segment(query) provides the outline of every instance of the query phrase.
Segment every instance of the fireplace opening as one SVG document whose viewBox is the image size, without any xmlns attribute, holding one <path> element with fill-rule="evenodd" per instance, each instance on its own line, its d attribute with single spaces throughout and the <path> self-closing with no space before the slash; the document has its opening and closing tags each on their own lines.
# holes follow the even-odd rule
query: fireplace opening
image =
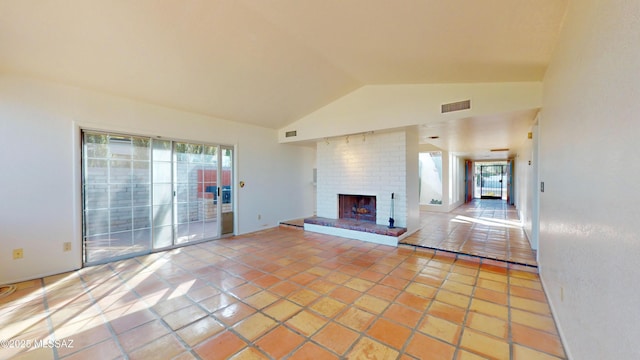
<svg viewBox="0 0 640 360">
<path fill-rule="evenodd" d="M 339 218 L 344 219 L 354 219 L 360 221 L 364 221 L 376 223 L 376 196 L 360 195 L 355 195 L 339 194 Z"/>
</svg>

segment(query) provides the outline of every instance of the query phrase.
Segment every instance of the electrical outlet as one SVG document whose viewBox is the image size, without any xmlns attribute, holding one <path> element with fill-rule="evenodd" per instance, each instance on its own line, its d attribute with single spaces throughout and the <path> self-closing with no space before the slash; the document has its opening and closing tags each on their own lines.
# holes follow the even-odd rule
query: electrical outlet
<svg viewBox="0 0 640 360">
<path fill-rule="evenodd" d="M 72 247 L 71 242 L 64 242 L 63 245 L 63 251 L 66 252 L 71 251 Z"/>
<path fill-rule="evenodd" d="M 17 249 L 14 249 L 13 252 L 13 259 L 22 259 L 24 255 L 23 253 L 23 249 L 21 248 Z"/>
</svg>

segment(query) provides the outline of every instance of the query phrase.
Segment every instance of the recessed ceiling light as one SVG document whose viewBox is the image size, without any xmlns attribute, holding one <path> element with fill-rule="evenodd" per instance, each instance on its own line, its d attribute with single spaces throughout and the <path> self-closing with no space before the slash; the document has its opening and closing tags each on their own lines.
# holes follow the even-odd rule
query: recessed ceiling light
<svg viewBox="0 0 640 360">
<path fill-rule="evenodd" d="M 430 136 L 429 139 L 439 139 L 439 136 Z"/>
</svg>

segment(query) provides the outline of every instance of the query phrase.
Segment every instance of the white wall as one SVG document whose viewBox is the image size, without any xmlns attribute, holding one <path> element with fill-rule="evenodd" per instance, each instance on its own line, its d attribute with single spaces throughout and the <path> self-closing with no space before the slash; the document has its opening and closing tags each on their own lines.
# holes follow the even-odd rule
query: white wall
<svg viewBox="0 0 640 360">
<path fill-rule="evenodd" d="M 0 161 L 2 165 L 0 176 L 1 199 L 0 204 L 0 284 L 18 281 L 76 269 L 81 266 L 81 224 L 79 127 L 81 127 L 185 140 L 234 145 L 237 150 L 237 181 L 245 181 L 246 185 L 243 189 L 237 188 L 237 232 L 245 233 L 277 225 L 280 220 L 310 216 L 313 212 L 312 170 L 316 151 L 311 148 L 278 144 L 276 130 L 251 126 L 98 93 L 73 87 L 10 75 L 0 75 Z M 24 259 L 12 260 L 14 248 L 24 248 Z M 73 252 L 62 252 L 65 240 L 73 242 Z"/>
<path fill-rule="evenodd" d="M 514 161 L 514 178 L 515 206 L 518 211 L 525 232 L 533 249 L 538 249 L 538 203 L 539 199 L 538 180 L 538 168 L 537 143 L 539 139 L 538 127 L 537 123 L 529 130 L 532 134 L 532 139 L 528 139 L 523 142 Z"/>
<path fill-rule="evenodd" d="M 640 217 L 640 163 L 637 158 L 640 115 L 640 1 L 620 1 L 583 0 L 570 2 L 560 40 L 544 80 L 544 102 L 540 120 L 540 181 L 545 181 L 545 191 L 540 198 L 540 240 L 539 261 L 542 279 L 569 354 L 574 359 L 640 359 L 640 315 L 640 292 L 639 279 L 640 240 L 638 224 Z"/>
</svg>

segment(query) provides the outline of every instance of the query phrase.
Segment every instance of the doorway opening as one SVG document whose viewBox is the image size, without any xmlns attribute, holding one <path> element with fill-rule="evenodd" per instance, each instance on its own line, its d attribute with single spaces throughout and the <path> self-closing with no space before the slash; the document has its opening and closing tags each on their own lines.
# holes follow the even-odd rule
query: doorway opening
<svg viewBox="0 0 640 360">
<path fill-rule="evenodd" d="M 474 198 L 485 199 L 498 199 L 507 200 L 509 196 L 510 170 L 510 164 L 506 161 L 499 161 L 495 162 L 475 162 Z"/>
</svg>

